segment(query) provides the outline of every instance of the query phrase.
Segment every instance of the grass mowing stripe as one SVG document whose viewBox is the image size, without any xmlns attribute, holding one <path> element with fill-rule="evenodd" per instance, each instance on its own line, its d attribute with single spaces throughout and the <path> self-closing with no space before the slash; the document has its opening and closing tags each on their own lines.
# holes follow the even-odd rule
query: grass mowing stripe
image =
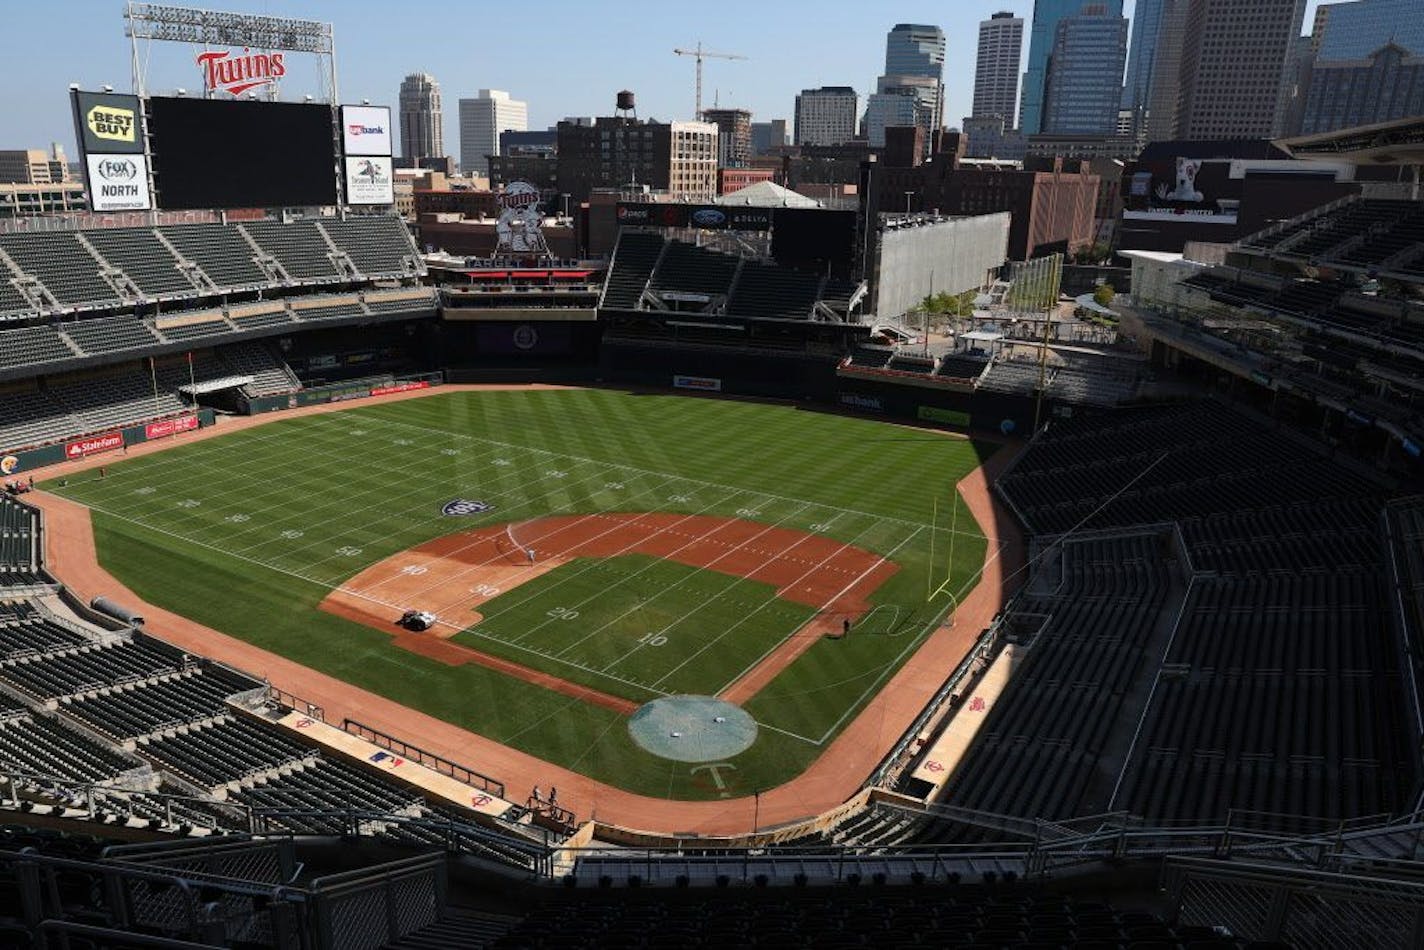
<svg viewBox="0 0 1424 950">
<path fill-rule="evenodd" d="M 929 522 L 933 494 L 943 499 L 982 447 L 879 423 L 784 406 L 592 391 L 462 392 L 284 421 L 112 465 L 107 480 L 76 480 L 63 493 L 96 506 L 96 533 L 106 565 L 146 599 L 522 749 L 644 794 L 720 797 L 685 766 L 654 758 L 633 745 L 618 716 L 479 668 L 446 666 L 391 647 L 387 634 L 319 612 L 314 607 L 349 568 L 449 532 L 436 506 L 456 495 L 493 500 L 499 521 L 568 512 L 660 510 L 770 521 L 891 556 L 899 568 L 870 597 L 879 631 L 835 645 L 815 644 L 746 706 L 763 728 L 755 746 L 731 760 L 729 794 L 778 784 L 801 769 L 867 696 L 866 688 L 898 667 L 938 611 L 923 603 L 928 582 L 943 583 L 946 563 L 930 564 L 924 531 L 897 550 L 907 533 Z M 591 573 L 574 584 L 620 586 L 604 606 L 567 625 L 546 625 L 522 645 L 602 671 L 606 678 L 474 634 L 481 647 L 639 698 L 707 683 L 710 692 L 763 655 L 812 610 L 711 569 L 688 581 L 674 562 L 631 579 L 623 573 Z M 486 629 L 510 640 L 545 621 L 549 600 L 530 603 Z M 970 573 L 985 543 L 965 516 L 953 563 L 954 585 Z M 329 553 L 341 545 L 365 549 L 349 562 Z M 650 631 L 669 639 L 661 648 L 637 642 Z M 198 509 L 178 509 L 173 503 L 188 496 L 202 501 Z M 570 585 L 548 595 L 561 602 L 576 591 Z M 141 485 L 165 492 L 159 497 L 132 494 Z"/>
</svg>

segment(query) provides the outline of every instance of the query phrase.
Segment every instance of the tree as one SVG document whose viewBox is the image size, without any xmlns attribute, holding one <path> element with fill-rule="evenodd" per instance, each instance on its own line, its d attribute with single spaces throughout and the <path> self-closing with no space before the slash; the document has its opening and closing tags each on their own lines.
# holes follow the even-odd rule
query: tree
<svg viewBox="0 0 1424 950">
<path fill-rule="evenodd" d="M 1105 283 L 1097 287 L 1093 293 L 1093 298 L 1096 303 L 1101 306 L 1106 307 L 1110 305 L 1115 297 L 1115 290 L 1112 285 Z"/>
</svg>

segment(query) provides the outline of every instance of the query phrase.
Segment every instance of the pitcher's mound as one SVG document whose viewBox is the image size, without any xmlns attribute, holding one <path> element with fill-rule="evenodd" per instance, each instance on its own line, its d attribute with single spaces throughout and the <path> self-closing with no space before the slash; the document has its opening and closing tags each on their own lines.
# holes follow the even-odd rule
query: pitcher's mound
<svg viewBox="0 0 1424 950">
<path fill-rule="evenodd" d="M 628 728 L 633 740 L 646 751 L 670 760 L 694 763 L 724 761 L 749 748 L 756 739 L 758 728 L 754 719 L 742 708 L 714 697 L 691 695 L 675 695 L 658 699 L 641 706 L 629 719 Z"/>
</svg>

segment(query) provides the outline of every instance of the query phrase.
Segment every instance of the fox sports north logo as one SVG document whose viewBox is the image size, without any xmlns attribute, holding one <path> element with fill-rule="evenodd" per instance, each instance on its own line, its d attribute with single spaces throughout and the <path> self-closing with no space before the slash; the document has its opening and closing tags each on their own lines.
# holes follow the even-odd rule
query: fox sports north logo
<svg viewBox="0 0 1424 950">
<path fill-rule="evenodd" d="M 454 499 L 447 502 L 442 508 L 442 516 L 452 517 L 467 516 L 488 512 L 493 509 L 493 505 L 479 500 L 463 499 Z"/>
<path fill-rule="evenodd" d="M 127 182 L 137 177 L 138 173 L 137 163 L 130 159 L 106 159 L 98 164 L 97 169 L 100 176 L 109 181 Z"/>
</svg>

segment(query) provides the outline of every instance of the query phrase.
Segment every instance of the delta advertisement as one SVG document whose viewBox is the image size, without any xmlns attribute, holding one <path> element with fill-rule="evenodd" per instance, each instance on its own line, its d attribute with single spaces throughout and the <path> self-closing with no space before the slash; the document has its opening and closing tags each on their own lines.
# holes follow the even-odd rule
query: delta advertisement
<svg viewBox="0 0 1424 950">
<path fill-rule="evenodd" d="M 388 156 L 349 156 L 344 159 L 345 167 L 346 199 L 349 205 L 389 205 L 394 203 L 392 159 Z"/>
<path fill-rule="evenodd" d="M 88 153 L 85 158 L 90 206 L 92 210 L 100 212 L 139 210 L 149 210 L 152 206 L 146 157 L 140 154 L 102 154 Z"/>
<path fill-rule="evenodd" d="M 393 154 L 389 106 L 341 106 L 341 115 L 344 153 L 349 156 L 389 156 Z"/>
</svg>

